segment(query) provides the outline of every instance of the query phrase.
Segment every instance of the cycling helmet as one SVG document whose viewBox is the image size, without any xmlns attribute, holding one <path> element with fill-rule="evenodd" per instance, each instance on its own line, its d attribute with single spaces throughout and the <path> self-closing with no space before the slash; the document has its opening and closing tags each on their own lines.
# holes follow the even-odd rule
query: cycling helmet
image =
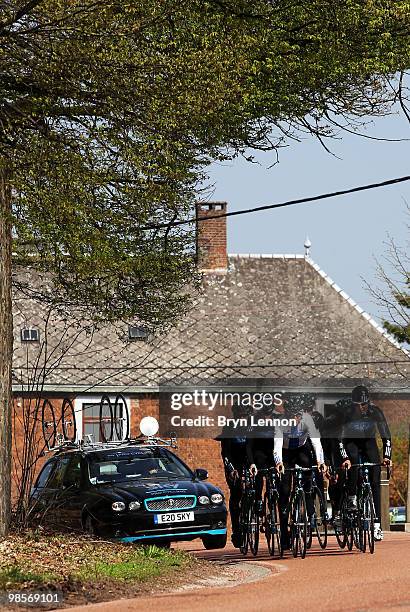
<svg viewBox="0 0 410 612">
<path fill-rule="evenodd" d="M 291 396 L 284 401 L 284 411 L 288 416 L 293 417 L 299 414 L 303 414 L 303 404 L 301 396 Z"/>
<path fill-rule="evenodd" d="M 368 389 L 364 386 L 363 385 L 359 385 L 354 388 L 352 392 L 352 402 L 355 403 L 365 404 L 369 403 L 370 398 L 369 397 L 369 393 Z"/>
<path fill-rule="evenodd" d="M 303 409 L 307 411 L 312 410 L 314 410 L 316 398 L 315 400 L 315 395 L 310 393 L 305 393 L 300 396 Z"/>
</svg>

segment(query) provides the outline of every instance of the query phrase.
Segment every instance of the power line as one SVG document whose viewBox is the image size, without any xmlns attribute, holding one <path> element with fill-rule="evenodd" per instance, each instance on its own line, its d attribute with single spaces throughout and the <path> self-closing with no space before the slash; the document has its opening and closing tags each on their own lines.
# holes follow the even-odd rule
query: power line
<svg viewBox="0 0 410 612">
<path fill-rule="evenodd" d="M 307 203 L 363 191 L 389 186 L 405 182 L 410 180 L 410 176 L 403 176 L 396 178 L 387 180 L 382 182 L 363 185 L 343 190 L 336 191 L 308 197 L 296 199 L 274 204 L 259 206 L 243 210 L 224 213 L 220 214 L 210 215 L 199 219 L 195 218 L 167 223 L 153 224 L 143 226 L 141 230 L 165 229 L 195 223 L 199 220 L 202 222 L 225 217 L 237 216 L 267 210 L 285 207 L 303 203 Z"/>
<path fill-rule="evenodd" d="M 258 368 L 263 369 L 267 368 L 302 367 L 322 367 L 352 365 L 369 365 L 396 364 L 405 363 L 410 365 L 410 359 L 404 359 L 402 360 L 386 360 L 364 361 L 317 362 L 284 363 L 254 364 L 213 365 L 207 364 L 195 366 L 124 366 L 122 367 L 108 366 L 102 368 L 95 366 L 84 366 L 80 367 L 74 366 L 58 366 L 53 369 L 57 371 L 66 371 L 70 370 L 79 371 L 99 371 L 103 370 L 121 373 L 129 371 L 173 371 L 214 370 L 237 369 Z M 16 370 L 31 370 L 35 368 L 28 366 L 20 366 L 13 369 Z"/>
</svg>

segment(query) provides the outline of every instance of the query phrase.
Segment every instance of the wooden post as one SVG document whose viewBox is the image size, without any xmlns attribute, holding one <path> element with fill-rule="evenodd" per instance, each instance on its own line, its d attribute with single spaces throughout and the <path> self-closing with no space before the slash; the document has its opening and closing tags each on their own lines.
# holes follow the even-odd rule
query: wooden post
<svg viewBox="0 0 410 612">
<path fill-rule="evenodd" d="M 389 509 L 390 505 L 389 496 L 389 480 L 387 480 L 386 468 L 382 466 L 381 471 L 381 478 L 380 482 L 381 496 L 381 527 L 383 531 L 390 531 L 390 522 Z"/>
<path fill-rule="evenodd" d="M 407 468 L 407 488 L 406 509 L 406 522 L 410 524 L 410 424 L 409 427 L 409 434 L 408 447 Z"/>
</svg>

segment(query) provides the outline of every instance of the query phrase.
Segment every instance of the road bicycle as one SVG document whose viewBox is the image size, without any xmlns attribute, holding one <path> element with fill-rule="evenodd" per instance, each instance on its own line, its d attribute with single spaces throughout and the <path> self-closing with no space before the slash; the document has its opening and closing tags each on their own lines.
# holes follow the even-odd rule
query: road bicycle
<svg viewBox="0 0 410 612">
<path fill-rule="evenodd" d="M 359 547 L 362 552 L 366 552 L 367 547 L 372 555 L 375 549 L 374 527 L 375 521 L 375 510 L 372 490 L 369 475 L 369 468 L 381 467 L 385 464 L 378 463 L 365 462 L 357 464 L 352 464 L 352 468 L 358 467 L 359 472 L 357 496 L 358 532 Z M 390 468 L 387 466 L 387 479 L 390 480 Z"/>
<path fill-rule="evenodd" d="M 130 430 L 129 413 L 127 407 L 126 401 L 123 395 L 118 394 L 113 403 L 106 393 L 101 398 L 99 409 L 99 419 L 100 437 L 103 442 L 109 442 L 114 439 L 119 440 L 125 440 L 130 438 Z"/>
<path fill-rule="evenodd" d="M 260 470 L 260 472 L 265 478 L 265 490 L 263 504 L 263 510 L 261 530 L 265 533 L 268 549 L 270 555 L 282 557 L 283 553 L 281 538 L 280 511 L 278 484 L 280 477 L 277 473 L 275 467 Z"/>
<path fill-rule="evenodd" d="M 240 551 L 243 555 L 247 555 L 249 548 L 254 556 L 257 554 L 259 545 L 259 515 L 257 505 L 256 496 L 255 477 L 245 468 L 242 479 L 242 493 L 240 505 L 240 515 L 239 519 L 240 529 Z"/>
<path fill-rule="evenodd" d="M 353 548 L 354 544 L 359 550 L 360 548 L 358 522 L 357 511 L 353 510 L 349 507 L 348 478 L 348 469 L 344 467 L 343 474 L 342 493 L 340 503 L 340 510 L 336 514 L 333 520 L 333 525 L 337 541 L 341 549 L 347 548 L 350 552 Z"/>
<path fill-rule="evenodd" d="M 306 503 L 306 497 L 303 485 L 303 472 L 311 471 L 311 468 L 304 468 L 296 465 L 294 468 L 287 468 L 285 469 L 293 474 L 292 485 L 288 506 L 286 511 L 289 523 L 290 539 L 292 553 L 295 558 L 299 555 L 305 559 L 307 548 L 308 526 L 308 517 Z"/>
<path fill-rule="evenodd" d="M 73 401 L 69 398 L 64 398 L 60 409 L 48 399 L 46 397 L 41 406 L 41 422 L 42 432 L 45 448 L 49 451 L 64 443 L 74 443 L 77 438 L 77 429 L 75 413 Z M 113 441 L 128 440 L 130 437 L 130 419 L 125 398 L 122 394 L 118 394 L 113 403 L 109 396 L 105 394 L 101 399 L 99 409 L 99 421 L 100 437 L 102 442 L 107 443 Z"/>
<path fill-rule="evenodd" d="M 311 490 L 305 494 L 310 496 L 312 503 L 313 513 L 308 522 L 307 549 L 311 548 L 313 537 L 313 532 L 315 532 L 321 549 L 325 549 L 327 545 L 328 533 L 328 517 L 323 492 L 316 479 L 317 466 L 316 465 L 312 467 Z"/>
<path fill-rule="evenodd" d="M 43 438 L 46 447 L 49 451 L 55 447 L 57 439 L 71 443 L 76 441 L 77 432 L 76 421 L 74 407 L 72 400 L 68 398 L 64 398 L 61 407 L 60 417 L 56 419 L 56 409 L 49 399 L 45 398 L 42 404 L 41 411 L 41 421 Z"/>
</svg>

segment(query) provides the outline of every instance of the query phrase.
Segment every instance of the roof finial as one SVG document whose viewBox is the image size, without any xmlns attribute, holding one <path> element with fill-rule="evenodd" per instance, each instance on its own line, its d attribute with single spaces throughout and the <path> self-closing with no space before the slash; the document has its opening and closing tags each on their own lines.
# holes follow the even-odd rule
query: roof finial
<svg viewBox="0 0 410 612">
<path fill-rule="evenodd" d="M 311 242 L 308 236 L 307 235 L 304 243 L 305 251 L 305 256 L 307 259 L 310 255 Z"/>
</svg>

